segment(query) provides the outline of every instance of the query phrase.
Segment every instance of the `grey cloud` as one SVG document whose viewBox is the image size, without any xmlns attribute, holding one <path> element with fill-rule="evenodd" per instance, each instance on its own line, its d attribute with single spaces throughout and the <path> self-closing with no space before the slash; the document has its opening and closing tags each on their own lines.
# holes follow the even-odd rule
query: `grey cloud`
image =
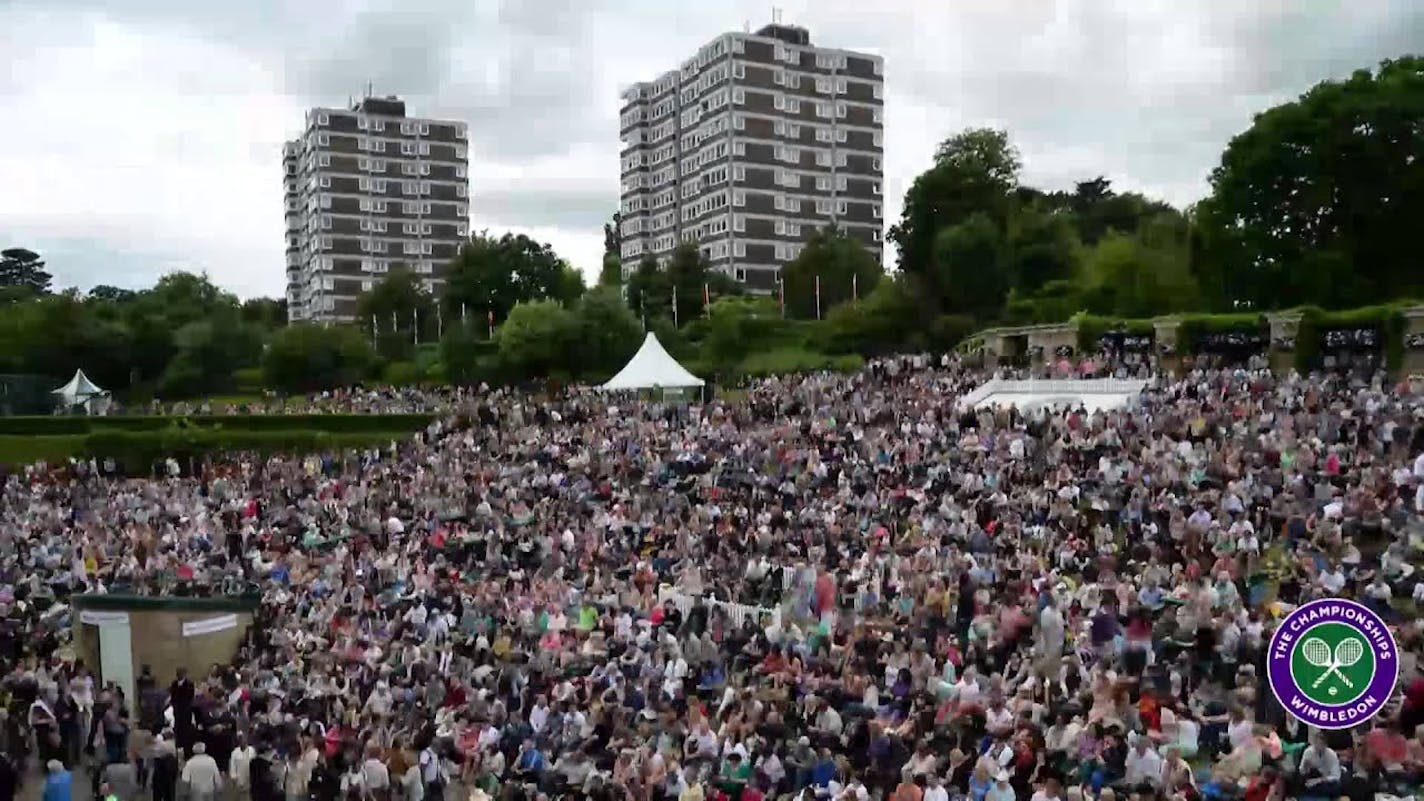
<svg viewBox="0 0 1424 801">
<path fill-rule="evenodd" d="M 483 219 L 519 220 L 522 226 L 537 228 L 557 228 L 567 230 L 598 230 L 617 208 L 618 198 L 616 190 L 604 192 L 545 192 L 533 193 L 516 189 L 474 192 L 471 202 L 472 217 Z"/>
</svg>

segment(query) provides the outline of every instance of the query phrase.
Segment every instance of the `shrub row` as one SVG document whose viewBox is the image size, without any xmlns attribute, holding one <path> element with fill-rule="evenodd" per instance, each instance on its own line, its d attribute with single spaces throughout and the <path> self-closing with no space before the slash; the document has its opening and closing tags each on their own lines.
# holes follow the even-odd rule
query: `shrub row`
<svg viewBox="0 0 1424 801">
<path fill-rule="evenodd" d="M 78 435 L 112 431 L 137 432 L 150 432 L 176 428 L 220 429 L 226 431 L 278 431 L 345 433 L 382 432 L 411 432 L 429 425 L 434 416 L 430 414 L 395 414 L 373 415 L 351 414 L 274 414 L 270 415 L 226 415 L 177 418 L 170 416 L 122 416 L 100 417 L 66 416 L 30 416 L 0 417 L 0 435 Z"/>
<path fill-rule="evenodd" d="M 738 365 L 736 372 L 744 377 L 763 377 L 773 375 L 822 371 L 851 372 L 864 367 L 865 359 L 858 355 L 831 356 L 802 348 L 787 347 L 751 354 Z"/>
</svg>

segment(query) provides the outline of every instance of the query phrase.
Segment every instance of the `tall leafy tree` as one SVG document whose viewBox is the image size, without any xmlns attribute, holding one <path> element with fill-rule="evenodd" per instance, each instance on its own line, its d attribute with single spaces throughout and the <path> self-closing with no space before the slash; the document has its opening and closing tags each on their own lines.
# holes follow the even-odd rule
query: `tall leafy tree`
<svg viewBox="0 0 1424 801">
<path fill-rule="evenodd" d="M 576 363 L 580 374 L 610 375 L 624 364 L 636 351 L 644 335 L 640 321 L 624 302 L 617 287 L 600 287 L 585 294 L 573 309 L 579 332 L 575 345 Z"/>
<path fill-rule="evenodd" d="M 838 228 L 829 226 L 813 233 L 798 256 L 783 267 L 782 275 L 787 315 L 799 319 L 815 319 L 817 313 L 816 284 L 819 276 L 820 290 L 820 307 L 822 316 L 836 305 L 852 300 L 855 293 L 862 297 L 871 292 L 883 274 L 880 264 L 861 242 Z"/>
<path fill-rule="evenodd" d="M 940 289 L 939 304 L 945 312 L 968 314 L 981 319 L 992 318 L 1002 307 L 1011 283 L 1008 254 L 1003 232 L 997 222 L 987 212 L 978 212 L 959 223 L 941 229 L 935 239 L 932 257 L 933 271 L 923 280 Z"/>
<path fill-rule="evenodd" d="M 263 377 L 267 386 L 287 392 L 302 393 L 348 386 L 359 382 L 367 376 L 373 364 L 374 356 L 364 334 L 354 326 L 338 325 L 326 326 L 310 323 L 297 323 L 279 330 L 269 342 L 262 361 Z"/>
<path fill-rule="evenodd" d="M 424 288 L 422 281 L 409 269 L 398 267 L 390 270 L 385 277 L 357 298 L 357 323 L 374 342 L 382 358 L 403 360 L 411 357 L 418 334 L 422 342 L 433 340 L 437 325 L 435 317 L 435 299 Z"/>
<path fill-rule="evenodd" d="M 702 316 L 704 312 L 704 290 L 708 300 L 742 293 L 740 286 L 727 275 L 711 269 L 709 261 L 695 242 L 683 242 L 676 247 L 663 266 L 650 257 L 645 258 L 631 277 L 627 286 L 628 302 L 635 312 L 651 321 L 656 318 L 676 319 L 678 326 L 683 326 Z M 674 316 L 672 308 L 675 297 L 678 312 Z"/>
<path fill-rule="evenodd" d="M 889 237 L 898 249 L 900 270 L 920 277 L 933 300 L 944 303 L 953 289 L 937 260 L 942 230 L 964 224 L 977 214 L 1001 230 L 1011 207 L 1011 194 L 1017 186 L 1021 159 L 1005 131 L 990 129 L 970 129 L 948 138 L 938 147 L 931 168 L 918 176 L 906 194 L 900 221 L 890 229 Z"/>
<path fill-rule="evenodd" d="M 508 318 L 497 330 L 495 339 L 498 345 L 501 361 L 526 377 L 543 377 L 555 372 L 574 372 L 573 354 L 580 330 L 576 316 L 558 302 L 551 300 L 537 300 L 518 304 L 511 311 Z"/>
<path fill-rule="evenodd" d="M 44 270 L 45 263 L 38 253 L 21 247 L 0 250 L 0 303 L 6 299 L 17 300 L 49 292 L 52 281 L 52 275 Z"/>
<path fill-rule="evenodd" d="M 1418 247 L 1416 229 L 1424 214 L 1424 77 L 1424 58 L 1410 57 L 1381 63 L 1376 71 L 1358 70 L 1348 80 L 1323 82 L 1296 99 L 1257 115 L 1251 127 L 1230 142 L 1211 178 L 1212 193 L 1199 224 L 1213 227 L 1204 240 L 1215 248 L 1207 262 L 1215 261 L 1236 277 L 1224 288 L 1219 276 L 1204 282 L 1240 296 L 1213 298 L 1214 305 L 1226 308 L 1243 299 L 1261 308 L 1302 303 L 1340 307 L 1424 293 L 1424 249 Z"/>
<path fill-rule="evenodd" d="M 497 238 L 483 232 L 470 238 L 447 269 L 443 303 L 447 319 L 454 319 L 464 307 L 466 315 L 483 318 L 492 311 L 497 321 L 503 322 L 517 303 L 542 299 L 570 303 L 578 299 L 584 289 L 581 274 L 558 257 L 549 245 L 540 243 L 522 234 L 505 234 Z"/>
<path fill-rule="evenodd" d="M 612 256 L 616 258 L 621 258 L 621 212 L 615 211 L 609 222 L 604 225 L 604 234 L 605 256 Z"/>
</svg>

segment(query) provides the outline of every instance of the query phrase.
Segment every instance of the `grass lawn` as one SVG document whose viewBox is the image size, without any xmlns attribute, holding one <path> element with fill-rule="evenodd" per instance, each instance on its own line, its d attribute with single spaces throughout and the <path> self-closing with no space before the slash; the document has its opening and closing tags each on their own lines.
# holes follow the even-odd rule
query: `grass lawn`
<svg viewBox="0 0 1424 801">
<path fill-rule="evenodd" d="M 79 451 L 86 437 L 81 435 L 0 435 L 0 464 L 13 465 L 25 465 L 40 461 L 44 461 L 54 464 L 60 463 Z"/>
</svg>

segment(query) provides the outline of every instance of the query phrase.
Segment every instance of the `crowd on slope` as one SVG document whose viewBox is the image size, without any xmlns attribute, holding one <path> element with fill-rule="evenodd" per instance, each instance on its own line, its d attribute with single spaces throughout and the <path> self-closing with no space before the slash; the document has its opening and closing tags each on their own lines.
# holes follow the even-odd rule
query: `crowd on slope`
<svg viewBox="0 0 1424 801">
<path fill-rule="evenodd" d="M 880 360 L 857 374 L 768 379 L 735 400 L 688 407 L 576 393 L 547 401 L 492 391 L 454 399 L 441 422 L 394 450 L 347 458 L 233 459 L 193 476 L 137 481 L 82 468 L 28 470 L 0 489 L 0 657 L 7 669 L 0 799 L 11 797 L 32 749 L 48 770 L 46 801 L 61 801 L 75 768 L 90 765 L 96 789 L 114 798 L 285 801 L 586 798 L 649 801 L 774 798 L 1010 801 L 1324 797 L 1408 794 L 1424 776 L 1424 693 L 1416 568 L 1424 490 L 1424 405 L 1384 382 L 1225 368 L 1154 379 L 1133 406 L 1120 409 L 962 409 L 956 401 L 987 377 L 950 359 Z M 1355 731 L 1312 732 L 1285 713 L 1264 684 L 1264 645 L 1285 609 L 1330 594 L 1362 599 L 1394 623 L 1401 656 L 1400 701 Z M 204 594 L 255 586 L 262 606 L 238 656 L 200 675 L 140 676 L 130 699 L 74 658 L 66 599 L 75 592 Z"/>
</svg>

